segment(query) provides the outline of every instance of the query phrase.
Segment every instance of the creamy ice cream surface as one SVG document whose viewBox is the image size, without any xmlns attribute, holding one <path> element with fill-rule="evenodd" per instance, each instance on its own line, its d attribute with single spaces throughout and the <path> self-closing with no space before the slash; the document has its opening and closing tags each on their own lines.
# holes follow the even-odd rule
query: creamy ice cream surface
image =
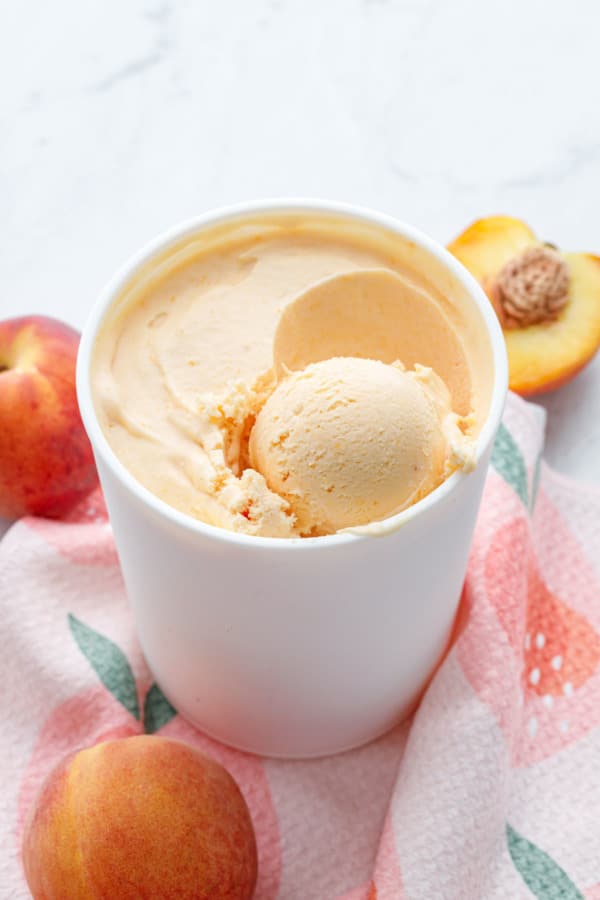
<svg viewBox="0 0 600 900">
<path fill-rule="evenodd" d="M 234 531 L 273 537 L 314 537 L 386 519 L 421 499 L 457 469 L 468 469 L 474 462 L 474 443 L 487 409 L 491 383 L 484 332 L 462 298 L 454 298 L 410 258 L 412 250 L 388 232 L 328 217 L 283 215 L 251 219 L 210 230 L 167 250 L 130 281 L 107 315 L 97 337 L 92 367 L 92 385 L 97 415 L 110 446 L 134 477 L 165 502 L 194 518 Z"/>
<path fill-rule="evenodd" d="M 283 378 L 261 409 L 251 431 L 249 444 L 251 468 L 263 474 L 269 488 L 287 501 L 295 517 L 295 526 L 302 535 L 318 536 L 384 519 L 408 507 L 439 485 L 455 466 L 453 460 L 462 457 L 466 466 L 471 465 L 472 449 L 450 408 L 448 391 L 430 368 L 406 372 L 399 363 L 387 364 L 377 360 L 351 357 L 334 357 L 308 366 Z"/>
</svg>

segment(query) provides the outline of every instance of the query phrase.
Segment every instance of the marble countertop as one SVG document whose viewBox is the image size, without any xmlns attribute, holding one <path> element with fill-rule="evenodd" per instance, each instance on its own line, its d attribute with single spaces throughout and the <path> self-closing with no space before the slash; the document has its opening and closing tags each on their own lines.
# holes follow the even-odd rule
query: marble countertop
<svg viewBox="0 0 600 900">
<path fill-rule="evenodd" d="M 58 316 L 81 328 L 101 287 L 131 252 L 174 223 L 216 206 L 265 196 L 304 195 L 354 202 L 389 212 L 446 242 L 475 218 L 498 211 L 522 217 L 543 237 L 569 249 L 600 250 L 600 118 L 598 111 L 600 6 L 593 0 L 486 0 L 287 0 L 221 0 L 217 3 L 158 0 L 58 0 L 51 4 L 22 0 L 7 7 L 0 36 L 0 204 L 2 215 L 0 316 L 36 313 Z M 549 413 L 546 459 L 563 473 L 600 482 L 600 361 L 599 357 L 574 382 L 541 401 Z"/>
</svg>

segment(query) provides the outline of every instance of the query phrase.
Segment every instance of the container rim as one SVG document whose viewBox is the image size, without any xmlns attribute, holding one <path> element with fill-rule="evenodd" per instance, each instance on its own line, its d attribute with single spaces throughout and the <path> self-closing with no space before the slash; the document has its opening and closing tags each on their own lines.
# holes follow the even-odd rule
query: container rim
<svg viewBox="0 0 600 900">
<path fill-rule="evenodd" d="M 157 515 L 183 530 L 219 542 L 277 551 L 292 547 L 303 548 L 304 552 L 344 545 L 371 538 L 378 534 L 349 531 L 311 538 L 281 538 L 249 535 L 235 532 L 197 520 L 172 507 L 138 482 L 112 450 L 99 424 L 92 397 L 90 370 L 95 338 L 112 303 L 135 273 L 155 256 L 204 229 L 253 216 L 275 214 L 334 215 L 383 228 L 418 246 L 440 261 L 463 286 L 478 309 L 488 334 L 492 351 L 494 379 L 490 406 L 475 446 L 476 465 L 486 455 L 501 419 L 508 387 L 508 364 L 503 334 L 492 306 L 480 285 L 461 263 L 441 245 L 417 229 L 389 215 L 353 204 L 309 198 L 284 197 L 245 202 L 215 209 L 182 222 L 159 235 L 130 257 L 118 270 L 101 292 L 84 326 L 77 359 L 76 386 L 82 420 L 95 453 L 122 486 L 142 504 L 148 507 Z M 448 479 L 418 502 L 402 511 L 381 521 L 381 533 L 391 534 L 412 519 L 444 501 L 470 473 L 455 471 Z"/>
</svg>

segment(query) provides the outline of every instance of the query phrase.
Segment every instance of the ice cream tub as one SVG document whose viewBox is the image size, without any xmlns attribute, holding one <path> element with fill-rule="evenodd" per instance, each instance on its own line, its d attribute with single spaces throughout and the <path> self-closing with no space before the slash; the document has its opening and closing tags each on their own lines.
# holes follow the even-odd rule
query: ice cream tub
<svg viewBox="0 0 600 900">
<path fill-rule="evenodd" d="M 412 710 L 447 647 L 462 588 L 470 546 L 494 437 L 501 418 L 507 387 L 507 366 L 503 337 L 491 304 L 474 279 L 446 250 L 416 230 L 388 216 L 355 207 L 319 201 L 276 200 L 219 210 L 182 224 L 151 243 L 127 263 L 103 291 L 83 332 L 78 359 L 77 388 L 82 417 L 93 447 L 126 586 L 143 652 L 159 686 L 176 709 L 200 729 L 227 744 L 255 753 L 284 757 L 306 757 L 337 753 L 369 741 L 393 726 Z M 250 235 L 260 221 L 294 227 L 305 217 L 351 239 L 380 241 L 397 263 L 421 275 L 442 304 L 453 305 L 472 349 L 473 390 L 480 418 L 473 442 L 473 466 L 449 474 L 441 484 L 400 512 L 363 526 L 315 536 L 276 537 L 240 532 L 192 516 L 180 500 L 171 502 L 133 474 L 127 457 L 116 452 L 103 427 L 94 388 L 94 355 L 107 322 L 125 313 L 128 303 L 164 271 L 180 268 L 191 254 L 228 230 Z M 426 322 L 413 333 L 427 346 Z"/>
</svg>

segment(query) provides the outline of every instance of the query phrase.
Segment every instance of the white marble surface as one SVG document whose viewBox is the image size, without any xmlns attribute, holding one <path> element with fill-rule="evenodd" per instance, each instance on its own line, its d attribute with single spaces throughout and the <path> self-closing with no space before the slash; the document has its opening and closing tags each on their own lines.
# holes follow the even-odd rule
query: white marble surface
<svg viewBox="0 0 600 900">
<path fill-rule="evenodd" d="M 265 196 L 308 195 L 351 201 L 382 209 L 414 224 L 444 242 L 479 215 L 504 211 L 524 218 L 545 237 L 569 249 L 600 250 L 600 52 L 600 7 L 595 0 L 304 0 L 53 0 L 21 0 L 4 5 L 0 30 L 0 313 L 3 317 L 34 312 L 62 317 L 80 328 L 100 288 L 120 263 L 149 238 L 180 220 L 217 205 Z M 600 362 L 599 358 L 575 382 L 543 401 L 549 412 L 547 459 L 563 472 L 600 482 Z"/>
</svg>

